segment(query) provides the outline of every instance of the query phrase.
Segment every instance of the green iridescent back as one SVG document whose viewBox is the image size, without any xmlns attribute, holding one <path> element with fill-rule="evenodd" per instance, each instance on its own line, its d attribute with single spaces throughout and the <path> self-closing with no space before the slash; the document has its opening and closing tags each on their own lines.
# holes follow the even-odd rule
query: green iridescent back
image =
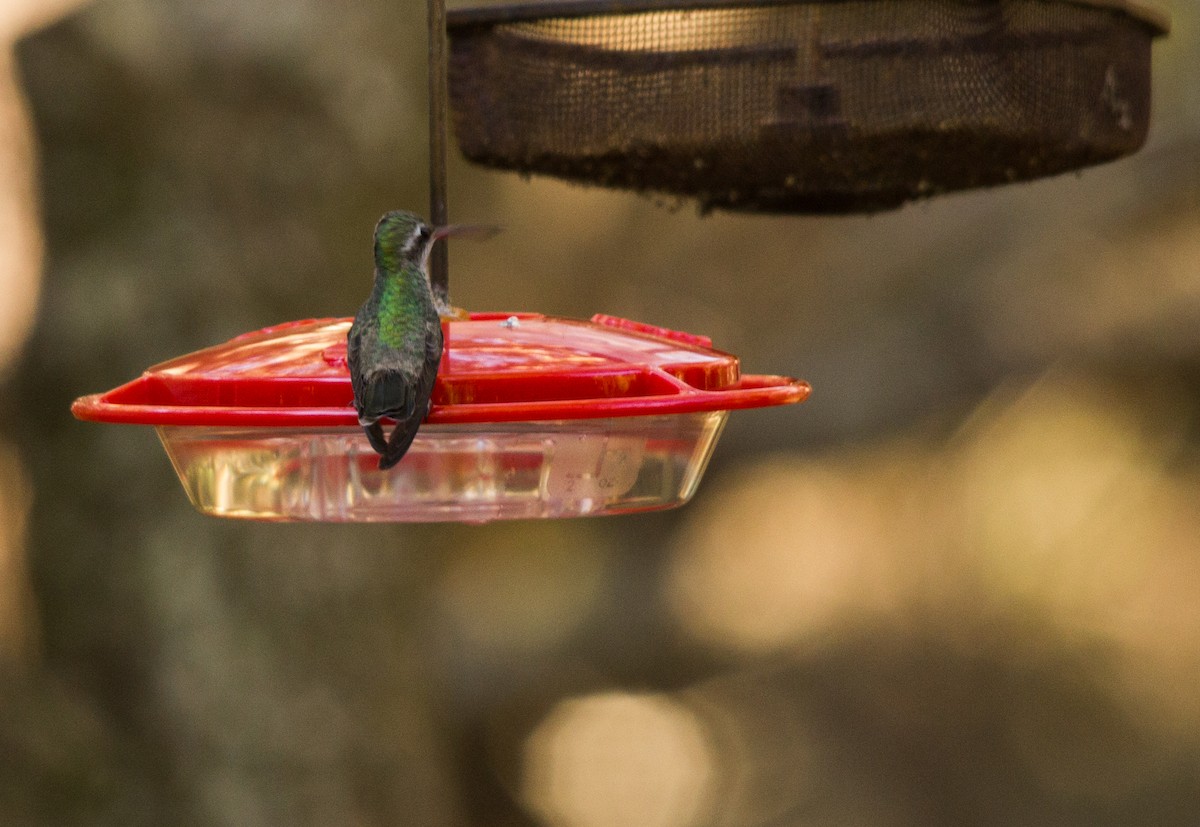
<svg viewBox="0 0 1200 827">
<path fill-rule="evenodd" d="M 375 258 L 377 277 L 375 286 L 380 340 L 386 346 L 400 350 L 421 350 L 424 336 L 423 321 L 436 314 L 424 268 L 423 258 L 426 239 L 421 237 L 421 231 L 428 232 L 419 218 L 407 212 L 391 212 L 381 219 L 376 234 Z"/>
<path fill-rule="evenodd" d="M 404 267 L 396 274 L 388 274 L 382 281 L 378 303 L 379 323 L 379 335 L 381 342 L 389 347 L 404 350 L 420 347 L 424 337 L 423 321 L 431 315 L 436 315 L 423 272 L 418 267 Z"/>
</svg>

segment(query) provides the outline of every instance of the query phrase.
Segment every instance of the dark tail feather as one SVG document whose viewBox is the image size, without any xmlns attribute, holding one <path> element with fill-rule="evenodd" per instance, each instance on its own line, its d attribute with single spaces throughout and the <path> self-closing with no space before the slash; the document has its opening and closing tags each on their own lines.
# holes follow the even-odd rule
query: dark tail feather
<svg viewBox="0 0 1200 827">
<path fill-rule="evenodd" d="M 386 437 L 380 422 L 376 421 L 368 425 L 364 425 L 363 429 L 373 449 L 380 454 L 385 454 L 388 449 L 388 445 Z"/>
<path fill-rule="evenodd" d="M 412 416 L 396 425 L 381 456 L 379 463 L 380 470 L 386 470 L 398 464 L 408 450 L 414 440 L 420 425 L 427 411 L 423 411 L 418 415 L 415 411 Z"/>
</svg>

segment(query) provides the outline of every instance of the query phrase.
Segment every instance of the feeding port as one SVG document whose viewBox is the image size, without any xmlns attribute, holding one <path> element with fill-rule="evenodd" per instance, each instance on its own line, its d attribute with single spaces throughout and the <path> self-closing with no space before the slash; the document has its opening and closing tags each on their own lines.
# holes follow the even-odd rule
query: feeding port
<svg viewBox="0 0 1200 827">
<path fill-rule="evenodd" d="M 610 514 L 669 508 L 683 504 L 694 494 L 730 410 L 800 402 L 810 393 L 807 383 L 783 377 L 743 375 L 735 356 L 714 350 L 707 338 L 604 316 L 585 322 L 533 315 L 474 314 L 469 320 L 446 322 L 446 345 L 429 416 L 402 462 L 383 472 L 358 423 L 344 356 L 349 319 L 306 320 L 265 329 L 151 368 L 139 378 L 109 392 L 77 399 L 72 411 L 81 419 L 154 426 L 193 505 L 209 515 L 267 520 L 362 521 L 468 521 Z"/>
</svg>

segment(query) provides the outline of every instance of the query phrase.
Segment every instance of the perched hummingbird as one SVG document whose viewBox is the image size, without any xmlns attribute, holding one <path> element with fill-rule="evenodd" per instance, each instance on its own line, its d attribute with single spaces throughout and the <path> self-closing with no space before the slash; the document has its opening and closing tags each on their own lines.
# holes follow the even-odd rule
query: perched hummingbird
<svg viewBox="0 0 1200 827">
<path fill-rule="evenodd" d="M 409 448 L 428 409 L 443 349 L 441 315 L 454 316 L 454 311 L 442 297 L 435 297 L 426 267 L 434 242 L 454 234 L 492 235 L 497 228 L 455 225 L 433 228 L 408 211 L 390 211 L 377 224 L 374 235 L 374 284 L 371 294 L 359 310 L 347 335 L 347 358 L 359 420 L 373 449 L 380 454 L 379 468 L 384 471 L 399 462 Z M 387 416 L 398 423 L 386 439 L 380 420 Z"/>
</svg>

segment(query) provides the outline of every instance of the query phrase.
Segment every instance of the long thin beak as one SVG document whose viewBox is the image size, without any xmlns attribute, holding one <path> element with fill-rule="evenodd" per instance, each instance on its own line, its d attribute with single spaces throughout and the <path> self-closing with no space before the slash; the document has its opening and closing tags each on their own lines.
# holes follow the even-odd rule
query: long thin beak
<svg viewBox="0 0 1200 827">
<path fill-rule="evenodd" d="M 491 238 L 501 231 L 503 227 L 491 225 L 454 224 L 434 228 L 431 233 L 430 244 L 438 240 L 452 236 L 477 240 L 485 240 Z"/>
</svg>

